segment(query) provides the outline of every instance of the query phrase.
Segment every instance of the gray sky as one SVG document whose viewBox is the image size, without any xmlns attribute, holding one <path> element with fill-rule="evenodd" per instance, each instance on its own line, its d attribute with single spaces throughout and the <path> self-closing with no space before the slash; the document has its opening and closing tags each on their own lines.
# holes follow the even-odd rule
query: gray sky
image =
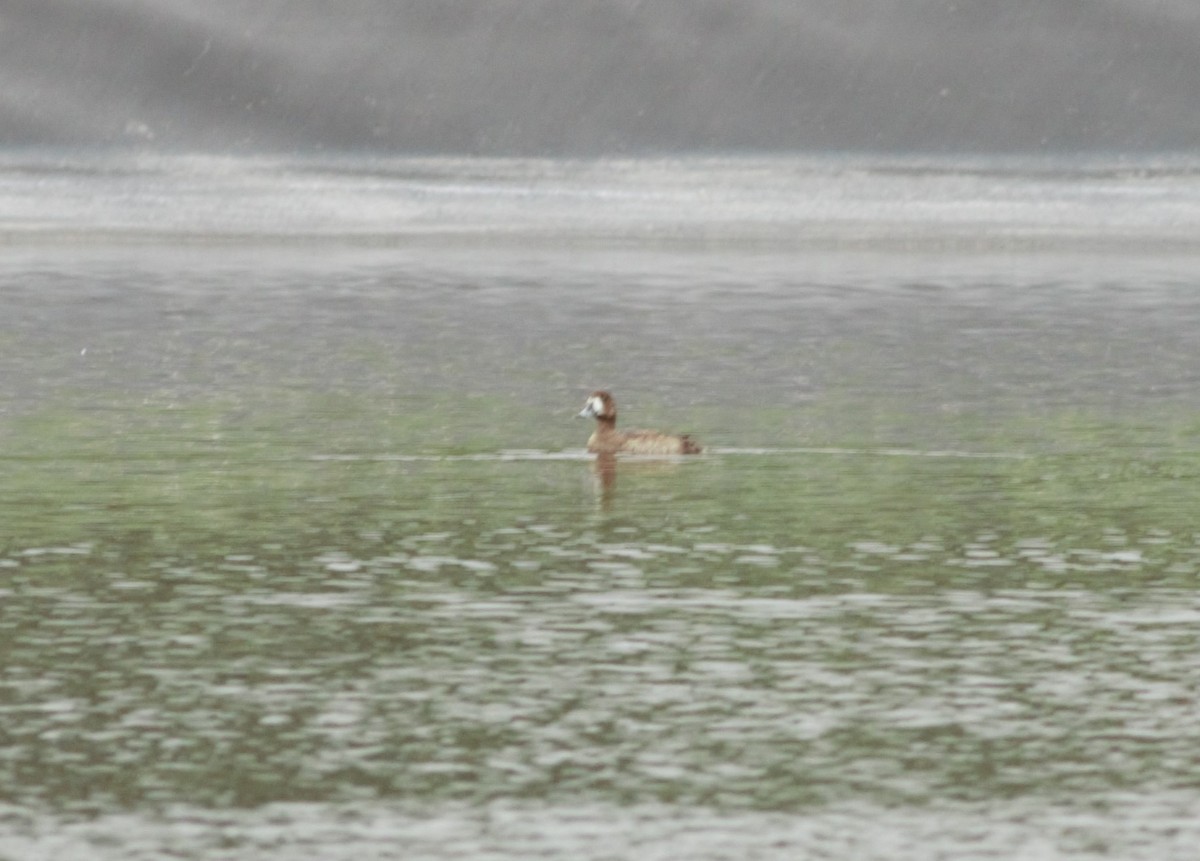
<svg viewBox="0 0 1200 861">
<path fill-rule="evenodd" d="M 750 151 L 862 151 L 936 153 L 1154 152 L 1194 150 L 1200 140 L 1200 3 L 1190 0 L 588 0 L 203 0 L 3 0 L 0 11 L 0 146 L 91 145 L 218 152 L 368 150 L 395 153 L 575 155 Z"/>
</svg>

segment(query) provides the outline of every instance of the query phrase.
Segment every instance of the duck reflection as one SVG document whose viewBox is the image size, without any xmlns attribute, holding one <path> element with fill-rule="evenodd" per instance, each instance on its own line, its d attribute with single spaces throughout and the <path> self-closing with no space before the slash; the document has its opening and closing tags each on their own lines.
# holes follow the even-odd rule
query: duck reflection
<svg viewBox="0 0 1200 861">
<path fill-rule="evenodd" d="M 605 508 L 610 507 L 615 494 L 617 471 L 617 456 L 611 453 L 599 453 L 591 465 L 594 491 L 599 504 Z"/>
<path fill-rule="evenodd" d="M 618 470 L 636 483 L 639 477 L 647 479 L 669 473 L 673 473 L 685 466 L 681 459 L 655 458 L 624 458 L 612 453 L 598 453 L 590 465 L 590 483 L 596 500 L 604 510 L 610 508 L 617 497 Z"/>
</svg>

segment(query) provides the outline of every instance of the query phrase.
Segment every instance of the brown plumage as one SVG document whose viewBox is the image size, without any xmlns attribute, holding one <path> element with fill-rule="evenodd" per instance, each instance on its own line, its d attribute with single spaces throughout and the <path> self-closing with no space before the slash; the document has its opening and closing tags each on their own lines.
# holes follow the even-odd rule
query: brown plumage
<svg viewBox="0 0 1200 861">
<path fill-rule="evenodd" d="M 637 430 L 622 432 L 616 430 L 617 412 L 614 399 L 608 391 L 596 391 L 589 396 L 579 417 L 594 417 L 597 421 L 597 428 L 588 440 L 587 451 L 609 455 L 619 453 L 658 455 L 694 454 L 702 452 L 702 447 L 686 435 L 675 435 L 649 430 Z"/>
</svg>

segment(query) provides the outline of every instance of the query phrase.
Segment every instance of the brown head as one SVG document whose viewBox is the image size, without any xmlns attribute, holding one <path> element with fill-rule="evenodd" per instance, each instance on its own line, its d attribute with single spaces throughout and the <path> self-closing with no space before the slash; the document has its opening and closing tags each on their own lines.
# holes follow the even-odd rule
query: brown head
<svg viewBox="0 0 1200 861">
<path fill-rule="evenodd" d="M 615 425 L 617 413 L 615 402 L 610 393 L 601 389 L 592 393 L 588 398 L 583 409 L 579 414 L 579 417 L 590 418 L 596 418 L 599 422 Z"/>
</svg>

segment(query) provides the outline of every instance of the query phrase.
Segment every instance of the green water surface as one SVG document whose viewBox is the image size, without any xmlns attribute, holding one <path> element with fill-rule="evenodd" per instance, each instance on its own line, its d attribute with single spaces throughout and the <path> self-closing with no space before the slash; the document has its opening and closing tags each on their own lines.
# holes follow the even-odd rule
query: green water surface
<svg viewBox="0 0 1200 861">
<path fill-rule="evenodd" d="M 871 811 L 919 811 L 989 833 L 1018 800 L 1060 847 L 1163 846 L 1200 790 L 1200 528 L 1200 420 L 1185 379 L 1197 302 L 1177 283 L 1127 281 L 1130 295 L 1157 299 L 1116 308 L 1096 301 L 1099 282 L 1045 281 L 1009 259 L 981 277 L 977 260 L 864 293 L 843 278 L 777 280 L 769 291 L 658 298 L 648 286 L 679 261 L 650 257 L 601 295 L 585 273 L 604 262 L 507 261 L 537 278 L 438 275 L 399 253 L 344 267 L 291 251 L 251 263 L 162 251 L 82 257 L 56 269 L 8 271 L 9 313 L 2 334 L 6 407 L 0 418 L 0 797 L 15 828 L 135 814 L 155 823 L 187 811 L 233 811 L 269 822 L 285 804 L 312 804 L 315 811 L 402 809 L 424 821 L 509 804 L 602 822 L 615 810 L 669 810 L 672 816 L 842 816 L 854 804 L 868 833 Z M 595 385 L 617 389 L 629 421 L 694 431 L 711 451 L 676 461 L 620 461 L 607 482 L 581 450 L 589 428 L 573 415 Z M 1110 830 L 1132 795 L 1151 812 L 1131 833 Z M 368 836 L 347 823 L 346 853 Z M 1099 816 L 1081 828 L 1066 824 L 1083 810 Z M 756 273 L 787 268 L 754 257 Z"/>
</svg>

